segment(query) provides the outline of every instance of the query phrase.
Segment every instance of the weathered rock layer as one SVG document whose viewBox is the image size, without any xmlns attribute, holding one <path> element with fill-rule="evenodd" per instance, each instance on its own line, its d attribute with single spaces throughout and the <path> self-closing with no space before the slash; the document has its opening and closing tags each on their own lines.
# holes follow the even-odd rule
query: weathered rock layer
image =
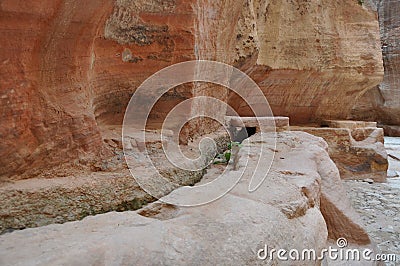
<svg viewBox="0 0 400 266">
<path fill-rule="evenodd" d="M 386 126 L 385 133 L 389 135 L 400 136 L 400 70 L 399 72 L 400 64 L 400 2 L 393 0 L 370 0 L 371 6 L 377 10 L 379 16 L 379 20 L 381 37 L 381 42 L 385 72 L 383 83 L 378 86 L 370 90 L 363 95 L 354 107 L 352 117 L 359 119 L 365 119 L 377 121 Z"/>
<path fill-rule="evenodd" d="M 312 1 L 249 0 L 211 1 L 207 0 L 129 1 L 93 0 L 21 1 L 5 0 L 0 3 L 1 34 L 0 69 L 1 82 L 0 155 L 0 181 L 24 178 L 39 174 L 46 168 L 68 162 L 74 167 L 84 164 L 90 167 L 102 158 L 113 155 L 102 141 L 103 125 L 120 125 L 129 98 L 142 81 L 157 71 L 174 63 L 194 59 L 209 59 L 237 65 L 257 81 L 267 96 L 275 114 L 289 116 L 294 123 L 319 119 L 323 117 L 346 118 L 353 101 L 365 90 L 378 84 L 383 74 L 379 41 L 378 24 L 374 13 L 352 0 L 338 1 Z M 173 90 L 160 100 L 150 118 L 151 123 L 158 125 L 170 108 L 185 99 L 199 95 L 210 95 L 226 101 L 228 97 L 226 89 L 192 84 L 187 84 Z M 230 103 L 243 115 L 249 111 L 231 96 Z M 191 128 L 193 132 L 214 126 L 195 123 Z M 196 103 L 191 110 L 196 113 Z"/>
<path fill-rule="evenodd" d="M 380 52 L 379 27 L 375 13 L 361 6 L 355 1 L 282 1 L 278 0 L 264 1 L 249 0 L 245 3 L 237 31 L 237 53 L 236 64 L 253 78 L 262 89 L 267 97 L 275 115 L 289 116 L 292 124 L 305 123 L 323 118 L 337 119 L 346 118 L 355 102 L 360 95 L 380 82 L 383 75 L 382 57 Z M 241 115 L 248 115 L 252 113 L 239 98 L 232 94 L 230 103 L 238 109 Z"/>
<path fill-rule="evenodd" d="M 312 248 L 318 254 L 327 244 L 327 238 L 346 237 L 350 244 L 368 245 L 371 241 L 360 225 L 358 216 L 352 210 L 349 202 L 343 197 L 344 189 L 341 183 L 338 170 L 328 156 L 326 143 L 321 139 L 302 132 L 282 132 L 278 134 L 276 149 L 271 148 L 268 142 L 264 143 L 259 134 L 252 137 L 244 142 L 240 150 L 239 171 L 235 171 L 229 166 L 228 173 L 232 178 L 245 168 L 242 178 L 235 188 L 220 199 L 201 206 L 181 208 L 156 202 L 137 212 L 111 213 L 86 218 L 82 221 L 25 230 L 0 236 L 0 263 L 25 265 L 34 263 L 47 264 L 138 264 L 145 264 L 149 262 L 166 265 L 177 264 L 266 264 L 257 258 L 257 251 L 267 245 L 271 248 L 299 249 Z M 260 153 L 262 148 L 265 153 L 276 154 L 273 165 L 265 181 L 255 192 L 249 193 L 248 188 L 249 181 L 257 164 L 257 160 L 250 160 L 248 165 L 245 158 L 248 153 L 252 158 Z M 179 188 L 166 197 L 179 197 L 183 190 Z M 269 133 L 264 140 L 276 138 L 273 133 Z M 291 261 L 289 265 L 302 265 L 303 261 L 295 262 Z M 209 182 L 216 177 L 211 174 L 205 182 Z M 315 261 L 311 264 L 319 265 L 320 261 Z"/>
<path fill-rule="evenodd" d="M 336 164 L 339 169 L 340 173 L 342 179 L 361 179 L 370 178 L 378 182 L 385 182 L 388 168 L 388 158 L 384 145 L 384 134 L 383 129 L 377 128 L 375 122 L 349 121 L 331 121 L 322 121 L 324 127 L 293 127 L 292 130 L 301 130 L 323 138 L 327 141 L 329 153 L 332 159 Z"/>
</svg>

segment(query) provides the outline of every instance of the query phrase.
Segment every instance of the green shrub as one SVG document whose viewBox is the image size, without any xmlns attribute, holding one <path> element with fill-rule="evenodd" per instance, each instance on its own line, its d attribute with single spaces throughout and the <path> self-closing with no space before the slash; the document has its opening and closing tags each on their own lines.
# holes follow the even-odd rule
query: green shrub
<svg viewBox="0 0 400 266">
<path fill-rule="evenodd" d="M 232 147 L 241 147 L 241 144 L 238 142 L 232 142 L 228 143 L 228 150 L 221 154 L 217 154 L 215 158 L 214 159 L 214 164 L 228 164 L 232 156 Z"/>
</svg>

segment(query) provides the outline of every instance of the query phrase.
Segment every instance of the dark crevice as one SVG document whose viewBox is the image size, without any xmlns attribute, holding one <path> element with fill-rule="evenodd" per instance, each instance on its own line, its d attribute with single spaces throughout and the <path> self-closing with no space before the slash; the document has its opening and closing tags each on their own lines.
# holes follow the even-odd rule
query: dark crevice
<svg viewBox="0 0 400 266">
<path fill-rule="evenodd" d="M 255 127 L 244 127 L 242 128 L 234 128 L 233 131 L 233 136 L 232 138 L 234 142 L 237 142 L 242 143 L 243 141 L 244 140 L 257 133 L 257 128 Z"/>
</svg>

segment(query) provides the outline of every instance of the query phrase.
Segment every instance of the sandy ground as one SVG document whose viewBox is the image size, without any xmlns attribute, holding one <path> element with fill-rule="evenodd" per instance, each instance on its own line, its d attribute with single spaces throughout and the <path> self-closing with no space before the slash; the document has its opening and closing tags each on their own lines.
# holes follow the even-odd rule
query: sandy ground
<svg viewBox="0 0 400 266">
<path fill-rule="evenodd" d="M 353 206 L 361 216 L 368 232 L 373 240 L 384 254 L 397 254 L 397 262 L 387 262 L 386 265 L 400 265 L 400 176 L 394 178 L 388 178 L 387 183 L 375 183 L 371 184 L 367 182 L 359 181 L 345 181 L 348 195 L 352 202 Z M 385 146 L 389 154 L 400 159 L 400 138 L 385 138 Z M 389 167 L 388 176 L 399 176 L 400 174 L 400 161 L 389 156 Z"/>
</svg>

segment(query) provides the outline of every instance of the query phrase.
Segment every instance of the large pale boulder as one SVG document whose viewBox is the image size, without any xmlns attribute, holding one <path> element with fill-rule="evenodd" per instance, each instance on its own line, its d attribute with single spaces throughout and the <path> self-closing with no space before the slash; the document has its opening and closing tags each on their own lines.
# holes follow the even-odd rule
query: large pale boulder
<svg viewBox="0 0 400 266">
<path fill-rule="evenodd" d="M 259 133 L 244 142 L 239 152 L 240 156 L 237 170 L 233 171 L 232 166 L 228 166 L 228 176 L 234 177 L 244 169 L 243 177 L 234 189 L 218 200 L 196 207 L 178 207 L 157 202 L 135 212 L 111 213 L 88 217 L 81 221 L 18 231 L 0 236 L 0 264 L 27 265 L 38 264 L 43 265 L 66 264 L 82 265 L 95 264 L 117 265 L 150 264 L 176 265 L 189 264 L 224 264 L 259 265 L 267 263 L 257 258 L 258 251 L 266 246 L 270 248 L 299 249 L 315 249 L 317 253 L 327 246 L 327 238 L 346 237 L 350 243 L 364 245 L 370 242 L 368 236 L 359 224 L 358 219 L 344 196 L 338 170 L 328 156 L 326 143 L 320 138 L 301 132 L 282 132 L 277 134 L 277 146 L 273 145 L 274 133 L 264 134 L 264 144 Z M 250 179 L 257 166 L 257 160 L 245 160 L 247 153 L 251 158 L 260 154 L 262 145 L 265 156 L 276 155 L 272 167 L 263 183 L 255 192 L 249 193 L 248 188 Z M 185 188 L 174 191 L 162 200 L 185 196 Z M 291 265 L 303 265 L 303 261 L 294 262 L 290 261 L 286 262 L 275 260 L 274 264 Z M 215 169 L 209 172 L 201 184 L 208 182 L 216 177 Z M 318 265 L 319 261 L 314 261 L 307 265 Z"/>
</svg>

